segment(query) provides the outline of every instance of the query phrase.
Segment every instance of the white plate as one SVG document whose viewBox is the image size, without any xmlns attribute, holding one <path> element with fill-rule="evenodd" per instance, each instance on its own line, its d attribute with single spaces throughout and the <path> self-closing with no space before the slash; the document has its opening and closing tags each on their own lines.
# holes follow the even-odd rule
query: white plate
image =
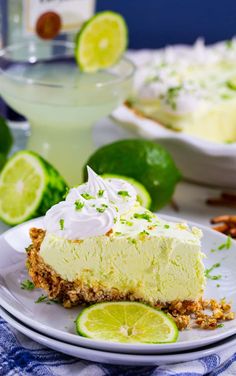
<svg viewBox="0 0 236 376">
<path fill-rule="evenodd" d="M 66 354 L 75 357 L 95 362 L 128 366 L 145 366 L 169 364 L 191 361 L 205 357 L 227 349 L 236 346 L 236 335 L 219 342 L 213 346 L 208 346 L 201 350 L 177 354 L 151 355 L 140 355 L 117 353 L 94 350 L 73 345 L 58 341 L 31 329 L 15 318 L 2 308 L 0 308 L 0 316 L 16 329 L 33 340 L 52 349 Z"/>
<path fill-rule="evenodd" d="M 177 352 L 192 349 L 210 344 L 230 336 L 236 333 L 236 320 L 226 322 L 224 326 L 214 331 L 208 331 L 197 329 L 188 330 L 181 332 L 177 343 L 163 345 L 157 344 L 125 344 L 113 343 L 102 341 L 96 341 L 81 337 L 75 334 L 75 327 L 74 320 L 82 307 L 78 307 L 68 310 L 57 304 L 52 304 L 48 305 L 44 303 L 36 304 L 33 302 L 42 294 L 41 290 L 30 291 L 22 290 L 20 286 L 21 281 L 28 277 L 25 267 L 25 256 L 24 249 L 28 244 L 29 241 L 27 232 L 29 228 L 36 225 L 41 227 L 41 219 L 36 219 L 14 228 L 3 234 L 0 238 L 0 248 L 1 252 L 0 263 L 0 305 L 24 323 L 40 332 L 63 341 L 81 346 L 110 351 L 130 353 L 148 354 L 172 352 Z M 204 261 L 207 268 L 218 262 L 221 262 L 221 267 L 216 270 L 216 274 L 222 274 L 222 279 L 219 281 L 214 281 L 208 280 L 205 296 L 219 299 L 225 296 L 227 300 L 233 300 L 233 308 L 236 312 L 236 244 L 234 241 L 230 250 L 219 251 L 212 253 L 210 249 L 215 248 L 226 241 L 226 237 L 214 231 L 202 226 L 198 226 L 202 229 L 204 235 L 203 240 L 203 250 L 210 257 Z M 165 216 L 165 219 L 177 221 L 176 218 Z M 221 287 L 217 288 L 219 282 Z"/>
<path fill-rule="evenodd" d="M 123 105 L 114 111 L 111 118 L 117 123 L 126 129 L 134 133 L 140 137 L 153 140 L 157 140 L 159 144 L 163 145 L 172 155 L 175 161 L 185 178 L 204 184 L 230 188 L 235 188 L 236 184 L 236 143 L 232 144 L 227 144 L 212 142 L 179 132 L 169 130 L 156 122 L 147 118 L 138 116 L 130 109 Z"/>
</svg>

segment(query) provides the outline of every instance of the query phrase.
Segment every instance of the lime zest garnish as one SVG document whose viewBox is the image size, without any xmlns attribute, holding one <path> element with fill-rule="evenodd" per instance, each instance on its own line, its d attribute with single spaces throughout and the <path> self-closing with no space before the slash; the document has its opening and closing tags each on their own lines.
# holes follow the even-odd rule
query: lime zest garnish
<svg viewBox="0 0 236 376">
<path fill-rule="evenodd" d="M 213 277 L 210 273 L 216 268 L 220 267 L 222 265 L 219 263 L 214 264 L 211 268 L 205 270 L 205 277 L 212 280 L 218 280 L 222 278 L 222 275 L 213 275 Z"/>
<path fill-rule="evenodd" d="M 134 218 L 139 219 L 143 219 L 149 221 L 147 222 L 151 222 L 152 217 L 149 213 L 145 213 L 139 214 L 141 213 L 135 213 L 134 216 Z"/>
<path fill-rule="evenodd" d="M 34 290 L 35 286 L 33 282 L 27 279 L 21 282 L 21 289 L 27 290 L 31 291 Z"/>
<path fill-rule="evenodd" d="M 227 249 L 227 250 L 231 248 L 232 244 L 232 238 L 229 236 L 227 236 L 227 238 L 226 242 L 221 244 L 218 248 L 218 250 L 222 250 Z"/>
<path fill-rule="evenodd" d="M 95 209 L 100 213 L 104 213 L 104 211 L 109 207 L 105 204 L 102 204 L 102 207 L 98 208 Z"/>
<path fill-rule="evenodd" d="M 130 238 L 129 236 L 128 241 L 132 244 L 137 244 L 137 240 L 133 238 Z"/>
<path fill-rule="evenodd" d="M 84 199 L 88 200 L 96 198 L 95 197 L 86 192 L 84 193 L 82 193 L 81 195 Z"/>
<path fill-rule="evenodd" d="M 129 193 L 127 192 L 129 191 L 121 190 L 119 192 L 118 190 L 118 195 L 119 195 L 125 198 L 126 197 L 130 197 Z"/>
<path fill-rule="evenodd" d="M 49 298 L 45 295 L 41 295 L 35 302 L 37 304 L 43 302 L 47 299 Z"/>
<path fill-rule="evenodd" d="M 47 295 L 43 295 L 43 293 L 35 302 L 35 304 L 41 303 L 43 302 L 47 304 L 56 303 L 57 303 L 59 302 L 55 299 L 49 299 Z"/>
<path fill-rule="evenodd" d="M 98 197 L 102 197 L 104 193 L 104 190 L 100 189 L 98 192 Z"/>
<path fill-rule="evenodd" d="M 121 224 L 124 224 L 128 226 L 133 226 L 133 222 L 131 221 L 129 221 L 125 219 L 122 219 L 120 220 Z"/>
<path fill-rule="evenodd" d="M 176 100 L 178 96 L 180 91 L 182 88 L 182 86 L 175 86 L 177 87 L 172 87 L 168 89 L 166 96 L 166 101 L 170 106 L 173 110 L 176 110 L 177 106 L 177 104 Z"/>
<path fill-rule="evenodd" d="M 64 230 L 64 219 L 61 219 L 59 220 L 60 230 Z"/>
<path fill-rule="evenodd" d="M 76 200 L 74 204 L 75 204 L 75 208 L 78 212 L 79 211 L 84 207 L 84 203 L 79 200 Z"/>
<path fill-rule="evenodd" d="M 145 230 L 144 230 L 138 234 L 142 237 L 146 235 L 150 235 L 148 234 L 150 233 Z"/>
</svg>

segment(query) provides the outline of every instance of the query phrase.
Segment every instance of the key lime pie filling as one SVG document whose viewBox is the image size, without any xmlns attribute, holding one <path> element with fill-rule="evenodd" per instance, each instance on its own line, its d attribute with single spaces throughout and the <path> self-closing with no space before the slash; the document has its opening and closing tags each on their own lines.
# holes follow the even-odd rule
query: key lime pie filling
<svg viewBox="0 0 236 376">
<path fill-rule="evenodd" d="M 44 221 L 45 230 L 41 229 L 31 229 L 32 244 L 28 249 L 28 263 L 29 272 L 36 286 L 46 290 L 50 298 L 57 299 L 61 301 L 66 308 L 77 304 L 118 300 L 125 300 L 142 301 L 153 306 L 170 304 L 175 301 L 197 302 L 202 297 L 205 285 L 204 266 L 202 260 L 204 255 L 201 251 L 201 231 L 196 228 L 189 228 L 185 223 L 173 223 L 167 222 L 141 206 L 137 201 L 136 192 L 132 185 L 122 179 L 103 179 L 88 167 L 88 182 L 70 190 L 65 200 L 53 206 L 46 214 Z"/>
</svg>

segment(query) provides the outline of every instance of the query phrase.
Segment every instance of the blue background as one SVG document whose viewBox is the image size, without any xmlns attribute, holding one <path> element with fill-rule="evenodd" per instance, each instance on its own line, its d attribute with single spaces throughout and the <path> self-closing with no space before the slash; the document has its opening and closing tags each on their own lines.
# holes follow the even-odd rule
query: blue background
<svg viewBox="0 0 236 376">
<path fill-rule="evenodd" d="M 236 0 L 138 0 L 97 0 L 97 10 L 114 10 L 120 12 L 125 17 L 129 27 L 130 39 L 129 48 L 152 48 L 161 47 L 167 44 L 182 43 L 193 43 L 198 36 L 203 36 L 208 44 L 220 40 L 230 38 L 236 34 Z"/>
</svg>

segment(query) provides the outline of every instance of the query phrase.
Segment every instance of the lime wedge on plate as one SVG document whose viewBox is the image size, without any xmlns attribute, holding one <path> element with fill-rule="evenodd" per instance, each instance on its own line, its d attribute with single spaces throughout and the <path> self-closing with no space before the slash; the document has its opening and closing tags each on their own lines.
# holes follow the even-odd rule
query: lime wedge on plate
<svg viewBox="0 0 236 376">
<path fill-rule="evenodd" d="M 98 340 L 103 340 L 112 342 L 135 343 L 168 343 L 175 342 L 178 337 L 178 330 L 174 321 L 163 312 L 141 303 L 133 302 L 110 302 L 106 303 L 101 303 L 93 305 L 83 310 L 81 314 L 77 317 L 76 324 L 76 328 L 79 335 Z"/>
<path fill-rule="evenodd" d="M 62 200 L 67 186 L 64 180 L 56 170 L 51 165 L 38 155 L 30 151 L 21 151 L 14 154 L 5 165 L 0 176 L 0 218 L 5 222 L 11 225 L 19 224 L 31 218 L 44 215 L 51 206 Z"/>
<path fill-rule="evenodd" d="M 131 184 L 135 189 L 137 193 L 137 199 L 140 204 L 147 209 L 150 209 L 151 205 L 151 197 L 147 190 L 142 184 L 138 182 L 134 179 L 124 176 L 113 174 L 105 174 L 101 176 L 105 179 L 110 179 L 112 178 L 125 180 Z"/>
<path fill-rule="evenodd" d="M 76 37 L 75 58 L 81 70 L 87 72 L 93 72 L 110 67 L 117 62 L 127 47 L 127 34 L 128 36 L 127 27 L 124 19 L 120 14 L 109 11 L 106 11 L 98 13 L 86 22 L 78 33 Z"/>
</svg>

